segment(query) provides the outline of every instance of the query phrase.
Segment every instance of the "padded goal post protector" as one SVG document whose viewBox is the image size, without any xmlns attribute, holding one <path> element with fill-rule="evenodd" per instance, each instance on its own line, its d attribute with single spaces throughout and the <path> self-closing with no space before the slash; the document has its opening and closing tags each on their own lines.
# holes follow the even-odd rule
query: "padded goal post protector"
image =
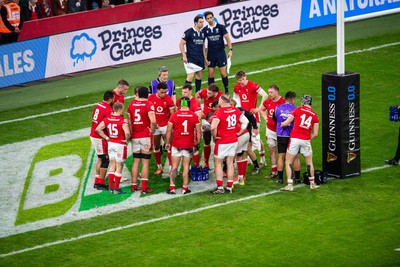
<svg viewBox="0 0 400 267">
<path fill-rule="evenodd" d="M 360 175 L 361 171 L 360 154 L 360 74 L 347 72 L 341 76 L 336 73 L 327 73 L 322 75 L 322 138 L 323 170 L 329 176 L 340 178 L 346 178 Z"/>
</svg>

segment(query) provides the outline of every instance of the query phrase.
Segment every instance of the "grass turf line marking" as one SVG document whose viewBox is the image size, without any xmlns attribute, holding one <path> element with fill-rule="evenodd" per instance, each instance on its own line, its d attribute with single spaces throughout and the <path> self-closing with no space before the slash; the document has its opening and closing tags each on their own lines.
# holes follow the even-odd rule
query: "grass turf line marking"
<svg viewBox="0 0 400 267">
<path fill-rule="evenodd" d="M 245 73 L 248 75 L 261 73 L 279 69 L 281 69 L 304 64 L 312 63 L 329 59 L 337 57 L 337 55 L 327 56 L 298 62 L 267 68 Z M 0 125 L 10 123 L 47 116 L 62 113 L 71 111 L 85 108 L 94 106 L 98 103 L 89 104 L 85 105 L 62 110 L 45 113 L 30 116 L 22 118 L 15 119 L 3 121 L 0 121 Z M 349 55 L 367 52 L 388 47 L 394 46 L 400 44 L 400 42 L 396 42 L 373 47 L 368 48 L 359 50 L 356 50 L 345 53 L 345 55 Z M 132 96 L 127 96 L 126 99 L 134 98 Z M 236 76 L 232 75 L 227 78 L 233 78 Z M 216 81 L 222 80 L 221 78 L 217 78 Z M 205 80 L 202 84 L 208 83 Z M 178 89 L 183 87 L 177 87 Z"/>
<path fill-rule="evenodd" d="M 178 217 L 199 212 L 215 208 L 249 200 L 265 196 L 283 192 L 279 190 L 275 190 L 267 192 L 256 195 L 253 195 L 246 197 L 221 203 L 199 208 L 170 215 L 148 220 L 146 221 L 138 222 L 127 225 L 109 229 L 98 232 L 91 233 L 71 238 L 60 240 L 39 245 L 32 247 L 14 251 L 4 254 L 0 254 L 0 258 L 2 258 L 27 252 L 32 251 L 39 249 L 61 244 L 71 242 L 82 239 L 101 235 L 113 232 L 131 228 L 138 226 L 160 221 L 166 220 L 171 218 Z M 361 171 L 361 173 L 365 173 L 373 171 L 390 167 L 392 167 L 388 165 L 382 166 L 369 168 Z M 293 186 L 296 188 L 305 186 L 305 184 Z M 396 251 L 400 251 L 399 247 Z"/>
</svg>

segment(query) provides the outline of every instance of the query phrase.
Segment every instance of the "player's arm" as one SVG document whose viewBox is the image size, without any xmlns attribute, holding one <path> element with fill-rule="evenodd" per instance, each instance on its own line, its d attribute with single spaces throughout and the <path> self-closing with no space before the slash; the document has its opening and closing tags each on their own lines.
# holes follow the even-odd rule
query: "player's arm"
<svg viewBox="0 0 400 267">
<path fill-rule="evenodd" d="M 203 90 L 201 90 L 195 93 L 195 97 L 199 103 L 201 103 L 202 97 L 200 96 L 200 92 Z"/>
<path fill-rule="evenodd" d="M 132 125 L 131 114 L 128 112 L 127 112 L 128 122 L 129 129 L 132 134 L 133 131 Z"/>
<path fill-rule="evenodd" d="M 310 140 L 311 140 L 318 136 L 319 127 L 319 123 L 314 123 L 313 126 L 311 135 Z"/>
<path fill-rule="evenodd" d="M 261 103 L 262 103 L 268 98 L 268 94 L 260 87 L 257 91 L 258 94 L 262 96 L 262 98 Z"/>
<path fill-rule="evenodd" d="M 188 63 L 185 50 L 186 40 L 182 39 L 181 38 L 179 46 L 182 56 L 182 60 L 184 63 Z"/>
<path fill-rule="evenodd" d="M 150 120 L 150 132 L 153 134 L 155 131 L 157 124 L 155 115 L 156 114 L 152 111 L 148 113 L 148 116 Z"/>
<path fill-rule="evenodd" d="M 202 135 L 201 130 L 201 126 L 200 122 L 198 122 L 195 127 L 196 134 L 195 135 L 195 145 L 199 145 L 201 141 L 201 137 Z"/>
<path fill-rule="evenodd" d="M 217 118 L 215 118 L 212 120 L 211 127 L 211 133 L 214 140 L 220 139 L 217 136 L 217 128 L 220 122 L 221 121 Z"/>
<path fill-rule="evenodd" d="M 284 127 L 282 128 L 289 126 L 294 119 L 293 115 L 290 114 L 288 118 L 283 122 L 281 123 L 281 127 Z"/>
<path fill-rule="evenodd" d="M 205 62 L 206 66 L 208 66 L 209 65 L 209 61 L 207 59 L 207 54 L 205 46 L 205 43 L 203 43 L 203 55 Z"/>
<path fill-rule="evenodd" d="M 175 105 L 171 107 L 169 109 L 170 117 L 175 111 Z"/>
<path fill-rule="evenodd" d="M 199 110 L 194 113 L 198 116 L 199 120 L 203 119 L 202 118 L 203 113 L 202 112 L 201 107 L 200 110 Z"/>
<path fill-rule="evenodd" d="M 176 106 L 176 92 L 175 83 L 173 86 L 173 90 L 172 97 L 171 97 L 174 103 Z M 174 106 L 175 110 L 177 109 L 175 105 L 175 108 Z"/>
<path fill-rule="evenodd" d="M 124 125 L 123 123 L 123 127 L 125 138 L 125 142 L 128 143 L 128 139 L 129 140 L 131 136 L 130 127 L 129 129 L 129 124 L 125 123 Z"/>
<path fill-rule="evenodd" d="M 104 121 L 103 121 L 96 127 L 96 131 L 99 135 L 100 136 L 107 141 L 109 141 L 109 137 L 105 134 L 103 130 L 104 130 L 106 126 L 105 125 Z"/>
<path fill-rule="evenodd" d="M 240 118 L 239 119 L 239 120 L 241 124 L 241 128 L 239 132 L 238 131 L 237 136 L 240 136 L 247 128 L 249 121 L 246 117 L 245 115 L 241 114 Z"/>
<path fill-rule="evenodd" d="M 260 112 L 264 112 L 266 111 L 266 107 L 263 105 L 263 101 L 258 108 L 251 109 L 251 113 L 254 114 Z"/>
<path fill-rule="evenodd" d="M 223 36 L 226 42 L 227 46 L 229 50 L 227 54 L 227 55 L 230 59 L 232 56 L 232 45 L 230 37 L 228 33 L 227 33 Z"/>
<path fill-rule="evenodd" d="M 173 125 L 173 123 L 169 121 L 167 125 L 166 135 L 165 146 L 166 150 L 168 150 L 169 152 L 171 145 L 171 140 Z"/>
</svg>

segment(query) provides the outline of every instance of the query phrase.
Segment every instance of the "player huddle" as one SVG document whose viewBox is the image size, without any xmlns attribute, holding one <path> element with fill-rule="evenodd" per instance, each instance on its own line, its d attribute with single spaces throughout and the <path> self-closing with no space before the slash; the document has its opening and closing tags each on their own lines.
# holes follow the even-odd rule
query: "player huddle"
<svg viewBox="0 0 400 267">
<path fill-rule="evenodd" d="M 92 116 L 92 128 L 90 136 L 98 157 L 94 187 L 100 190 L 108 190 L 114 194 L 124 194 L 120 187 L 123 165 L 127 157 L 127 147 L 130 142 L 133 158 L 131 177 L 131 192 L 139 191 L 143 194 L 154 192 L 148 186 L 150 157 L 154 153 L 157 169 L 154 175 L 163 174 L 162 161 L 162 140 L 168 156 L 170 185 L 166 192 L 170 194 L 176 194 L 175 181 L 179 174 L 181 165 L 183 182 L 181 190 L 182 194 L 189 194 L 189 172 L 192 176 L 197 175 L 201 167 L 208 172 L 212 144 L 213 146 L 214 169 L 217 187 L 211 193 L 218 194 L 232 192 L 234 184 L 244 185 L 249 157 L 254 164 L 253 176 L 261 170 L 253 149 L 261 149 L 262 142 L 259 135 L 260 118 L 259 113 L 265 118 L 267 127 L 266 136 L 271 162 L 271 174 L 265 178 L 278 178 L 278 183 L 283 183 L 283 172 L 285 161 L 288 185 L 281 189 L 293 191 L 293 181 L 300 181 L 300 168 L 298 158 L 298 153 L 304 154 L 308 168 L 310 180 L 310 189 L 319 188 L 313 181 L 312 151 L 310 142 L 318 133 L 318 117 L 311 108 L 312 98 L 307 94 L 302 97 L 302 107 L 294 107 L 296 93 L 287 92 L 284 100 L 279 94 L 279 86 L 271 85 L 268 89 L 268 94 L 256 83 L 248 81 L 244 72 L 240 70 L 236 75 L 237 83 L 234 88 L 233 97 L 220 91 L 218 86 L 213 83 L 193 95 L 191 84 L 185 84 L 182 89 L 182 97 L 174 101 L 175 96 L 173 83 L 167 83 L 161 79 L 162 73 L 168 71 L 166 67 L 161 67 L 158 79 L 153 81 L 150 88 L 140 86 L 135 88 L 135 98 L 127 106 L 127 118 L 124 117 L 124 96 L 129 86 L 125 80 L 121 80 L 113 91 L 105 92 L 103 100 L 95 106 Z M 203 139 L 203 166 L 201 166 L 200 144 Z M 263 96 L 262 104 L 257 108 L 257 99 L 259 95 Z M 106 175 L 108 176 L 108 186 L 104 184 Z M 278 147 L 278 158 L 274 151 Z M 143 166 L 139 174 L 139 165 Z M 141 182 L 139 186 L 139 175 Z"/>
<path fill-rule="evenodd" d="M 131 192 L 139 191 L 143 194 L 154 192 L 148 186 L 150 157 L 153 153 L 157 166 L 156 175 L 162 175 L 162 141 L 168 156 L 170 185 L 166 192 L 170 194 L 177 194 L 175 183 L 182 167 L 182 194 L 192 193 L 189 187 L 189 172 L 194 180 L 200 180 L 198 176 L 204 174 L 208 177 L 211 153 L 214 159 L 214 170 L 217 187 L 212 193 L 217 194 L 232 193 L 234 184 L 245 185 L 247 164 L 251 162 L 254 166 L 252 175 L 258 174 L 261 167 L 266 166 L 264 146 L 259 134 L 260 114 L 266 121 L 266 138 L 271 164 L 271 173 L 266 179 L 278 178 L 277 182 L 283 184 L 283 171 L 286 166 L 287 185 L 282 190 L 293 191 L 293 183 L 301 181 L 299 153 L 305 157 L 311 189 L 319 188 L 314 182 L 314 169 L 312 159 L 312 149 L 310 140 L 317 136 L 319 124 L 318 117 L 311 107 L 312 99 L 310 95 L 302 95 L 302 107 L 294 106 L 296 95 L 293 91 L 286 93 L 285 98 L 280 97 L 278 85 L 271 85 L 266 93 L 257 83 L 247 80 L 245 71 L 238 71 L 235 76 L 237 82 L 230 97 L 228 87 L 227 64 L 232 56 L 232 45 L 228 34 L 224 26 L 217 23 L 212 12 L 206 12 L 204 16 L 195 16 L 194 27 L 186 30 L 179 44 L 187 77 L 181 92 L 182 98 L 176 99 L 175 83 L 168 78 L 168 69 L 164 66 L 160 68 L 157 79 L 153 80 L 148 88 L 140 85 L 134 89 L 135 98 L 127 106 L 127 120 L 124 116 L 124 97 L 129 87 L 128 81 L 120 80 L 115 90 L 105 92 L 103 99 L 94 109 L 92 116 L 91 140 L 98 156 L 94 186 L 97 190 L 108 190 L 114 194 L 126 193 L 120 189 L 123 165 L 127 157 L 127 147 L 130 142 L 133 158 L 131 177 Z M 214 82 L 215 67 L 219 67 L 225 94 Z M 201 89 L 202 70 L 208 65 L 208 88 Z M 203 166 L 200 166 L 201 156 L 200 142 L 203 141 Z M 192 93 L 192 81 L 195 77 L 195 93 Z M 257 107 L 258 96 L 262 96 L 261 105 Z M 255 150 L 259 150 L 260 164 L 258 161 Z M 104 184 L 106 175 L 108 176 L 108 186 Z M 224 39 L 229 50 L 226 55 Z M 203 28 L 204 18 L 209 24 Z M 207 39 L 208 47 L 207 53 L 204 45 Z M 140 176 L 141 185 L 137 184 Z M 212 154 L 212 144 L 215 148 Z"/>
</svg>

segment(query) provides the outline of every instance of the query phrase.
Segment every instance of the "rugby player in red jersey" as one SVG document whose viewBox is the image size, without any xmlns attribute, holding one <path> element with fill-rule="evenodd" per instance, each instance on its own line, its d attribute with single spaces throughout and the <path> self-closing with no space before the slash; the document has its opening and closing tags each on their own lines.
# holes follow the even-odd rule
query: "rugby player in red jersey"
<svg viewBox="0 0 400 267">
<path fill-rule="evenodd" d="M 235 159 L 238 142 L 238 138 L 246 129 L 247 125 L 249 122 L 239 109 L 230 105 L 230 96 L 224 93 L 219 99 L 220 108 L 213 115 L 211 123 L 211 133 L 215 143 L 214 154 L 215 171 L 217 187 L 212 193 L 217 194 L 222 194 L 226 191 L 232 194 L 232 187 L 234 180 L 234 159 Z M 223 162 L 226 158 L 227 172 L 227 184 L 224 191 L 223 184 Z M 237 124 L 241 123 L 239 133 L 237 130 Z"/>
<path fill-rule="evenodd" d="M 247 80 L 246 73 L 241 70 L 236 73 L 235 77 L 238 83 L 234 87 L 234 93 L 233 98 L 237 103 L 237 107 L 240 107 L 250 112 L 257 107 L 257 103 L 258 95 L 262 97 L 261 103 L 268 97 L 267 93 L 256 83 L 252 81 Z M 260 138 L 260 133 L 252 137 L 252 142 L 254 150 L 258 149 L 260 156 L 260 165 L 263 166 L 265 165 L 265 154 L 264 145 Z M 254 165 L 254 169 L 252 174 L 258 174 L 260 171 L 260 167 L 258 164 L 256 155 L 252 151 L 248 151 L 250 157 Z M 254 113 L 259 128 L 260 124 L 260 120 L 258 112 Z M 266 116 L 262 113 L 263 117 Z"/>
<path fill-rule="evenodd" d="M 114 102 L 119 102 L 124 104 L 124 97 L 126 93 L 129 88 L 129 83 L 125 80 L 121 79 L 118 83 L 116 88 L 113 90 L 114 96 Z"/>
<path fill-rule="evenodd" d="M 139 165 L 142 164 L 141 178 L 141 190 L 142 194 L 151 193 L 154 191 L 147 187 L 149 174 L 149 164 L 151 156 L 153 143 L 152 140 L 152 135 L 155 131 L 156 123 L 155 112 L 153 103 L 148 100 L 149 90 L 145 87 L 138 88 L 136 97 L 129 105 L 128 110 L 129 126 L 131 130 L 131 143 L 133 156 L 134 158 L 131 171 L 132 183 L 132 192 L 140 190 L 137 183 L 139 171 Z"/>
<path fill-rule="evenodd" d="M 276 85 L 271 85 L 268 89 L 269 98 L 262 103 L 258 109 L 253 109 L 253 112 L 259 112 L 259 111 L 267 113 L 266 124 L 267 129 L 266 130 L 266 136 L 268 148 L 270 153 L 271 167 L 271 174 L 264 178 L 278 178 L 277 159 L 276 151 L 277 143 L 276 126 L 276 122 L 274 121 L 273 116 L 276 107 L 285 103 L 285 100 L 279 94 L 279 87 Z"/>
<path fill-rule="evenodd" d="M 162 157 L 160 149 L 161 145 L 161 137 L 165 141 L 167 125 L 170 117 L 175 111 L 175 105 L 171 97 L 167 95 L 168 86 L 165 82 L 160 82 L 157 86 L 157 90 L 156 94 L 151 94 L 148 99 L 149 101 L 153 103 L 155 110 L 155 115 L 157 124 L 154 134 L 153 132 L 154 150 L 154 155 L 157 166 L 157 169 L 154 175 L 162 174 L 163 171 L 162 166 Z M 170 153 L 168 152 L 169 165 L 171 166 L 171 162 Z"/>
<path fill-rule="evenodd" d="M 208 86 L 209 87 L 203 89 L 196 93 L 196 97 L 199 102 L 202 100 L 204 101 L 203 106 L 203 111 L 202 118 L 205 119 L 210 112 L 214 112 L 214 109 L 212 107 L 212 103 L 217 100 L 219 99 L 219 98 L 223 93 L 220 91 L 218 86 L 214 83 L 213 83 Z M 203 149 L 204 159 L 204 166 L 202 167 L 207 167 L 208 169 L 209 164 L 209 160 L 211 152 L 211 145 L 210 147 L 211 139 L 211 131 L 207 128 L 203 128 L 203 135 L 204 145 Z"/>
<path fill-rule="evenodd" d="M 198 117 L 200 121 L 202 117 L 202 112 L 200 103 L 197 99 L 192 96 L 192 85 L 187 83 L 183 86 L 182 91 L 182 97 L 188 97 L 190 100 L 190 110 L 196 114 Z M 193 154 L 194 166 L 195 168 L 199 167 L 200 161 L 200 156 L 199 152 L 196 148 Z M 179 98 L 176 103 L 178 111 L 180 108 L 180 98 Z"/>
<path fill-rule="evenodd" d="M 97 126 L 108 116 L 112 113 L 113 109 L 111 107 L 113 103 L 114 95 L 112 91 L 106 91 L 103 97 L 103 101 L 99 102 L 95 107 L 92 114 L 92 122 L 90 136 L 91 141 L 94 148 L 98 157 L 95 169 L 95 173 L 94 188 L 101 190 L 108 190 L 108 186 L 104 184 L 108 166 L 109 166 L 108 149 L 108 144 L 106 140 L 102 138 L 96 131 Z"/>
<path fill-rule="evenodd" d="M 286 191 L 293 191 L 293 182 L 292 175 L 294 170 L 293 167 L 293 161 L 299 151 L 305 158 L 310 184 L 310 189 L 316 189 L 320 187 L 315 184 L 313 159 L 312 158 L 313 154 L 312 151 L 311 140 L 315 138 L 318 135 L 319 121 L 317 114 L 311 109 L 312 101 L 312 97 L 309 95 L 303 95 L 301 100 L 302 106 L 294 109 L 287 119 L 280 125 L 283 127 L 288 127 L 293 120 L 294 124 L 290 135 L 290 139 L 285 159 L 286 163 L 286 170 L 288 185 L 280 189 Z"/>
<path fill-rule="evenodd" d="M 96 131 L 101 137 L 108 141 L 108 153 L 110 160 L 110 165 L 108 174 L 109 182 L 109 189 L 110 193 L 117 194 L 125 194 L 119 187 L 122 175 L 123 165 L 126 159 L 127 155 L 127 143 L 130 137 L 130 133 L 129 126 L 127 120 L 123 117 L 124 109 L 124 105 L 118 102 L 113 104 L 113 110 L 112 114 L 107 117 L 97 126 Z M 107 136 L 103 131 L 105 128 L 107 132 Z"/>
<path fill-rule="evenodd" d="M 183 181 L 182 190 L 182 194 L 187 194 L 192 192 L 188 187 L 189 180 L 188 177 L 190 163 L 194 148 L 199 145 L 201 138 L 201 129 L 198 116 L 190 110 L 190 100 L 187 96 L 180 98 L 180 109 L 172 115 L 168 123 L 166 138 L 166 149 L 171 150 L 172 166 L 170 176 L 170 185 L 167 191 L 168 194 L 176 194 L 175 189 L 175 181 L 178 174 L 178 167 L 182 158 L 182 164 L 183 170 L 182 175 Z"/>
</svg>

